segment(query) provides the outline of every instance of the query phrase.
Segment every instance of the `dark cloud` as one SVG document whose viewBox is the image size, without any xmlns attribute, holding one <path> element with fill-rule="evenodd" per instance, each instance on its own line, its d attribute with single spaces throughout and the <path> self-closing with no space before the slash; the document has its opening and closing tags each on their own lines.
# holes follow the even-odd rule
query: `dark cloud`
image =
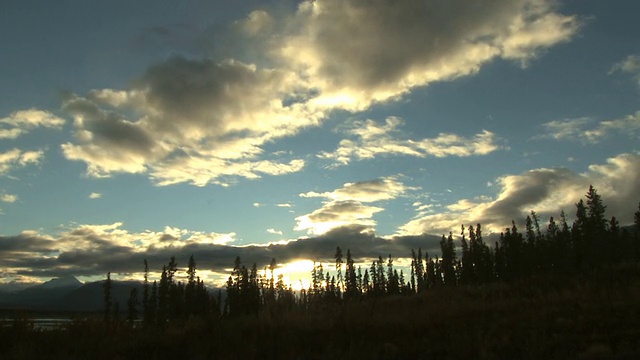
<svg viewBox="0 0 640 360">
<path fill-rule="evenodd" d="M 498 57 L 524 62 L 532 58 L 542 50 L 571 38 L 577 31 L 580 22 L 574 17 L 561 15 L 555 12 L 555 2 L 543 0 L 415 0 L 399 1 L 377 0 L 368 1 L 350 0 L 319 0 L 303 2 L 292 21 L 291 35 L 281 48 L 283 56 L 294 63 L 308 66 L 309 72 L 315 76 L 325 91 L 351 94 L 359 92 L 356 107 L 366 107 L 372 101 L 384 101 L 402 94 L 412 88 L 477 72 L 482 65 Z"/>
<path fill-rule="evenodd" d="M 188 124 L 197 123 L 201 126 L 213 127 L 214 132 L 223 133 L 226 129 L 225 116 L 228 111 L 236 116 L 241 115 L 242 109 L 255 99 L 257 95 L 256 91 L 262 87 L 258 73 L 250 66 L 235 62 L 218 63 L 210 59 L 196 60 L 191 60 L 180 57 L 175 57 L 167 61 L 149 68 L 145 74 L 134 87 L 146 92 L 145 100 L 150 106 L 161 113 L 162 124 L 153 123 L 168 128 L 176 127 L 173 132 L 179 132 L 180 127 Z"/>
<path fill-rule="evenodd" d="M 88 99 L 75 97 L 64 104 L 63 109 L 77 118 L 82 120 L 76 122 L 76 127 L 81 131 L 88 131 L 91 135 L 91 142 L 97 143 L 107 149 L 118 149 L 123 152 L 129 151 L 147 156 L 151 154 L 152 150 L 155 145 L 150 135 L 139 125 L 126 120 L 117 113 L 103 110 L 95 103 Z M 84 140 L 84 133 L 77 136 Z"/>
<path fill-rule="evenodd" d="M 538 204 L 542 202 L 555 192 L 561 190 L 567 184 L 575 180 L 576 174 L 567 169 L 561 168 L 554 169 L 538 169 L 529 171 L 518 177 L 507 177 L 502 180 L 503 184 L 508 187 L 508 193 L 505 193 L 489 206 L 484 213 L 485 217 L 484 222 L 490 222 L 505 221 L 513 218 L 515 214 L 520 214 L 528 208 L 532 209 Z"/>
<path fill-rule="evenodd" d="M 193 254 L 200 270 L 208 270 L 225 274 L 233 265 L 234 260 L 238 255 L 244 263 L 249 265 L 255 263 L 261 268 L 269 264 L 272 258 L 276 258 L 280 264 L 303 259 L 332 262 L 336 247 L 340 246 L 344 253 L 350 249 L 355 261 L 366 261 L 382 256 L 409 257 L 412 249 L 421 248 L 433 255 L 439 252 L 439 237 L 428 235 L 381 238 L 361 226 L 353 225 L 334 229 L 320 236 L 289 241 L 285 244 L 238 246 L 195 243 L 191 243 L 181 246 L 157 247 L 151 246 L 145 250 L 131 246 L 119 245 L 105 238 L 95 239 L 96 234 L 80 229 L 57 238 L 49 239 L 39 235 L 21 236 L 0 238 L 0 251 L 5 255 L 0 263 L 5 270 L 5 276 L 23 275 L 33 277 L 50 277 L 67 275 L 84 276 L 102 276 L 108 272 L 126 274 L 143 272 L 143 260 L 147 260 L 152 271 L 159 271 L 163 264 L 167 264 L 171 256 L 175 256 L 179 266 L 185 266 L 188 258 Z M 57 253 L 54 248 L 68 248 Z M 172 235 L 161 234 L 160 239 Z M 67 247 L 73 243 L 75 247 Z"/>
<path fill-rule="evenodd" d="M 0 236 L 0 253 L 4 255 L 3 257 L 9 257 L 12 252 L 25 252 L 42 253 L 52 251 L 54 243 L 49 239 L 33 233 L 25 232 L 15 236 Z"/>
<path fill-rule="evenodd" d="M 97 177 L 106 177 L 115 172 L 146 173 L 160 185 L 188 182 L 203 186 L 210 182 L 223 183 L 221 179 L 229 177 L 259 178 L 261 174 L 277 175 L 299 171 L 305 162 L 299 158 L 285 162 L 259 158 L 263 153 L 262 145 L 267 141 L 295 134 L 300 129 L 316 122 L 318 118 L 297 104 L 284 105 L 281 100 L 285 94 L 295 92 L 297 79 L 293 73 L 276 69 L 259 69 L 255 66 L 232 60 L 219 62 L 206 58 L 195 60 L 177 56 L 152 66 L 127 90 L 93 90 L 85 97 L 69 95 L 62 108 L 74 117 L 76 142 L 61 145 L 67 159 L 85 161 L 88 165 L 88 174 Z"/>
</svg>

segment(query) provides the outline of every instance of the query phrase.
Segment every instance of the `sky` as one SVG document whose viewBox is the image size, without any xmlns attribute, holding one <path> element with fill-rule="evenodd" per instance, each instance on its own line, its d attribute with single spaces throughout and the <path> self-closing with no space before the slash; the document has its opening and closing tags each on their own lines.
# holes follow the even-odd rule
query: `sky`
<svg viewBox="0 0 640 360">
<path fill-rule="evenodd" d="M 338 245 L 361 263 L 392 254 L 399 263 L 418 247 L 437 255 L 440 236 L 480 222 L 485 235 L 498 234 L 514 220 L 523 228 L 525 217 L 534 209 L 544 224 L 564 210 L 571 221 L 576 203 L 592 184 L 621 225 L 631 224 L 640 198 L 640 2 L 633 0 L 468 0 L 166 1 L 7 0 L 0 5 L 0 283 L 41 281 L 70 274 L 88 281 L 112 272 L 115 278 L 139 278 L 144 258 L 157 270 L 174 255 L 182 266 L 193 253 L 203 278 L 211 284 L 226 278 L 236 256 L 264 267 L 274 256 L 284 274 L 310 270 L 313 261 L 330 261 Z"/>
</svg>

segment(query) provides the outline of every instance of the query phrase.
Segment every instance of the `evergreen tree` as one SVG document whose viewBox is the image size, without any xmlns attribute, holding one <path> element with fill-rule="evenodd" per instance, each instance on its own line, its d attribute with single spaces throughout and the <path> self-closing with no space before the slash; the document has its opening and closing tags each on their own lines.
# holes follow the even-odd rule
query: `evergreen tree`
<svg viewBox="0 0 640 360">
<path fill-rule="evenodd" d="M 547 245 L 548 253 L 546 253 L 548 268 L 548 270 L 556 271 L 560 269 L 562 265 L 563 258 L 568 252 L 564 244 L 561 240 L 559 235 L 561 231 L 555 221 L 553 216 L 551 216 L 548 223 L 546 232 L 545 237 L 545 242 Z"/>
<path fill-rule="evenodd" d="M 151 293 L 149 299 L 148 305 L 149 309 L 148 311 L 149 317 L 149 324 L 155 324 L 157 319 L 158 296 L 158 288 L 157 281 L 154 281 L 151 288 Z"/>
<path fill-rule="evenodd" d="M 462 252 L 460 276 L 460 281 L 465 284 L 470 284 L 473 280 L 473 263 L 470 248 L 467 242 L 465 234 L 465 229 L 464 225 L 461 225 L 461 246 Z"/>
<path fill-rule="evenodd" d="M 193 255 L 191 255 L 188 261 L 188 265 L 187 272 L 188 278 L 184 293 L 184 298 L 186 309 L 187 314 L 191 315 L 197 313 L 198 303 L 197 305 L 196 285 L 197 287 L 196 276 L 197 267 Z"/>
<path fill-rule="evenodd" d="M 556 237 L 556 241 L 559 247 L 558 254 L 559 268 L 564 272 L 568 272 L 576 266 L 576 261 L 577 257 L 571 236 L 571 229 L 568 224 L 564 210 L 562 210 L 560 214 L 560 224 L 558 228 L 558 232 Z"/>
<path fill-rule="evenodd" d="M 475 250 L 476 254 L 474 256 L 476 264 L 475 266 L 476 268 L 476 277 L 479 281 L 484 283 L 489 282 L 493 280 L 493 262 L 491 249 L 484 243 L 481 224 L 477 223 L 475 230 Z"/>
<path fill-rule="evenodd" d="M 103 319 L 105 323 L 109 323 L 111 320 L 112 307 L 113 303 L 112 300 L 112 283 L 111 279 L 110 272 L 108 272 L 107 277 L 103 284 L 104 309 L 104 314 Z"/>
<path fill-rule="evenodd" d="M 440 245 L 442 256 L 442 269 L 444 280 L 444 284 L 448 286 L 456 286 L 456 277 L 455 268 L 456 258 L 455 247 L 453 241 L 452 233 L 450 232 L 447 238 L 443 235 L 441 240 Z"/>
<path fill-rule="evenodd" d="M 366 268 L 363 276 L 362 285 L 363 292 L 367 295 L 371 295 L 371 288 L 370 277 L 367 269 Z"/>
<path fill-rule="evenodd" d="M 342 251 L 340 247 L 338 247 L 340 246 L 336 247 L 336 252 L 334 256 L 335 261 L 335 265 L 337 273 L 337 286 L 341 293 L 344 288 L 344 282 L 342 273 L 343 257 Z"/>
<path fill-rule="evenodd" d="M 115 300 L 113 304 L 113 309 L 112 322 L 117 325 L 120 323 L 120 316 L 119 301 Z"/>
<path fill-rule="evenodd" d="M 160 325 L 164 326 L 164 325 L 168 319 L 169 293 L 169 283 L 167 269 L 166 265 L 163 265 L 160 281 L 158 288 L 158 297 L 157 320 Z"/>
<path fill-rule="evenodd" d="M 148 281 L 149 271 L 148 263 L 146 259 L 144 259 L 144 270 L 143 293 L 143 297 L 142 301 L 143 311 L 143 321 L 145 325 L 149 325 L 151 322 L 151 316 L 150 312 L 151 308 L 149 305 L 149 285 Z"/>
<path fill-rule="evenodd" d="M 380 255 L 376 264 L 377 275 L 377 279 L 378 281 L 376 289 L 376 293 L 380 296 L 384 295 L 386 292 L 387 279 L 386 278 L 384 268 L 384 264 L 383 260 L 381 256 Z"/>
<path fill-rule="evenodd" d="M 585 230 L 585 240 L 586 254 L 589 264 L 593 266 L 600 263 L 605 260 L 601 253 L 606 237 L 607 227 L 607 220 L 605 216 L 606 207 L 603 203 L 601 197 L 593 186 L 590 186 L 586 196 L 587 216 Z M 607 246 L 611 246 L 613 244 L 607 244 Z"/>
<path fill-rule="evenodd" d="M 270 276 L 267 290 L 265 296 L 265 304 L 275 304 L 276 300 L 275 271 L 277 264 L 276 258 L 272 258 L 269 267 Z"/>
<path fill-rule="evenodd" d="M 431 257 L 428 257 L 428 254 L 424 257 L 429 259 L 427 261 L 426 259 L 427 265 L 427 271 L 426 269 L 427 279 L 426 284 L 427 288 L 431 288 L 435 287 L 436 283 L 438 282 L 436 276 L 437 276 L 436 271 L 436 266 L 434 261 Z"/>
<path fill-rule="evenodd" d="M 591 184 L 586 195 L 586 203 L 588 211 L 588 216 L 587 221 L 589 226 L 589 230 L 594 231 L 601 234 L 606 230 L 607 221 L 605 215 L 606 206 L 604 205 L 600 195 L 599 195 L 594 187 Z"/>
<path fill-rule="evenodd" d="M 507 274 L 506 262 L 504 248 L 500 244 L 505 244 L 505 234 L 501 232 L 499 242 L 495 242 L 495 252 L 494 250 L 495 258 L 495 276 L 500 280 L 506 280 Z"/>
<path fill-rule="evenodd" d="M 371 265 L 369 269 L 369 276 L 371 284 L 371 291 L 367 294 L 370 296 L 375 296 L 379 295 L 379 288 L 380 288 L 378 275 L 377 271 L 376 260 L 374 260 Z"/>
<path fill-rule="evenodd" d="M 576 267 L 580 269 L 584 266 L 585 260 L 587 256 L 587 250 L 588 244 L 586 240 L 586 236 L 588 229 L 587 211 L 583 200 L 581 199 L 575 204 L 576 208 L 576 218 L 572 225 L 571 232 L 571 236 L 572 246 L 574 250 L 575 262 Z"/>
<path fill-rule="evenodd" d="M 137 314 L 138 316 L 137 309 L 138 301 L 137 297 L 138 293 L 138 291 L 135 287 L 131 290 L 129 298 L 127 301 L 127 320 L 131 327 L 132 326 L 133 326 L 134 321 L 137 320 Z"/>
<path fill-rule="evenodd" d="M 345 299 L 352 299 L 356 298 L 359 292 L 359 288 L 361 284 L 359 285 L 358 277 L 356 273 L 354 262 L 351 255 L 350 249 L 348 249 L 347 252 L 345 279 Z"/>
<path fill-rule="evenodd" d="M 632 251 L 633 255 L 632 256 L 634 261 L 640 261 L 640 202 L 638 206 L 638 211 L 634 213 L 634 217 L 635 233 L 634 232 Z"/>
<path fill-rule="evenodd" d="M 412 270 L 411 279 L 412 287 L 414 292 L 419 293 L 427 289 L 426 282 L 426 273 L 423 262 L 422 251 L 420 247 L 417 253 L 412 249 Z"/>
<path fill-rule="evenodd" d="M 387 264 L 387 290 L 388 294 L 393 295 L 400 293 L 400 286 L 399 282 L 398 273 L 393 268 L 393 259 L 389 253 Z"/>
<path fill-rule="evenodd" d="M 623 242 L 621 230 L 618 222 L 614 215 L 610 220 L 608 224 L 608 247 L 610 250 L 607 254 L 608 260 L 613 263 L 617 263 L 623 259 L 625 255 L 625 245 Z"/>
</svg>

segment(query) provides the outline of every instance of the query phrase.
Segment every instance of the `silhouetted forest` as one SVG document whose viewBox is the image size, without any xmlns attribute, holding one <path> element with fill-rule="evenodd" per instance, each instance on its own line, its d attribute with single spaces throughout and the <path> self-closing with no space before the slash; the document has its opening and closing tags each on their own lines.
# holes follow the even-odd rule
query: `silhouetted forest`
<svg viewBox="0 0 640 360">
<path fill-rule="evenodd" d="M 198 275 L 194 256 L 188 260 L 185 282 L 175 280 L 178 265 L 174 256 L 162 267 L 160 281 L 149 281 L 149 268 L 145 260 L 142 293 L 133 288 L 124 311 L 111 297 L 112 280 L 109 273 L 104 283 L 104 312 L 99 319 L 79 320 L 60 331 L 35 331 L 26 319 L 15 322 L 12 330 L 2 329 L 3 339 L 11 339 L 0 348 L 0 355 L 9 358 L 172 358 L 372 358 L 519 358 L 632 357 L 640 355 L 640 221 L 640 206 L 634 215 L 635 225 L 621 228 L 615 217 L 606 218 L 606 206 L 595 188 L 590 187 L 585 197 L 575 204 L 575 220 L 569 224 L 564 213 L 543 224 L 535 211 L 525 218 L 524 228 L 519 229 L 513 220 L 494 244 L 488 244 L 483 236 L 481 224 L 462 226 L 457 237 L 452 233 L 442 236 L 439 255 L 434 256 L 419 249 L 411 251 L 408 273 L 397 267 L 391 254 L 380 256 L 365 267 L 357 265 L 349 249 L 336 248 L 334 272 L 329 272 L 320 262 L 313 267 L 310 287 L 296 292 L 276 273 L 277 259 L 259 270 L 257 264 L 247 267 L 236 257 L 224 291 L 210 293 Z"/>
</svg>

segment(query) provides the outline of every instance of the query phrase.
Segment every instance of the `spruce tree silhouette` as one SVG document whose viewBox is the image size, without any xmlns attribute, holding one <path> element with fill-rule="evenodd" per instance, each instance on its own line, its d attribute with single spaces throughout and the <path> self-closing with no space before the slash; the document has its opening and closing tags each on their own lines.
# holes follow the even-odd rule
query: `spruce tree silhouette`
<svg viewBox="0 0 640 360">
<path fill-rule="evenodd" d="M 113 303 L 112 302 L 112 295 L 111 293 L 112 289 L 112 285 L 110 272 L 108 272 L 106 279 L 103 283 L 104 310 L 103 319 L 105 323 L 109 323 L 111 321 L 112 307 Z"/>
</svg>

